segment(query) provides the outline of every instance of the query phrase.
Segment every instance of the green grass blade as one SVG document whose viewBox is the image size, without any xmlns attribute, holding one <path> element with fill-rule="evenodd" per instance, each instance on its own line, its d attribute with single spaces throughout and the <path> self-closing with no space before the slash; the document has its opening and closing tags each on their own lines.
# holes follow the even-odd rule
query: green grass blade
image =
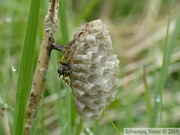
<svg viewBox="0 0 180 135">
<path fill-rule="evenodd" d="M 83 127 L 83 121 L 84 120 L 80 119 L 76 129 L 76 131 L 75 135 L 80 135 L 81 132 Z"/>
<path fill-rule="evenodd" d="M 116 131 L 117 135 L 120 135 L 120 132 L 115 125 L 106 112 L 105 115 L 110 122 L 113 127 L 115 130 Z"/>
<path fill-rule="evenodd" d="M 66 115 L 67 119 L 66 117 L 67 121 L 67 126 L 66 131 L 67 135 L 71 135 L 72 131 L 71 133 L 72 126 L 71 121 L 72 117 L 71 119 L 71 90 L 69 86 L 68 86 L 66 90 L 67 90 L 66 93 L 67 91 L 66 96 Z"/>
<path fill-rule="evenodd" d="M 176 105 L 171 102 L 167 101 L 170 105 L 179 111 L 180 111 L 180 110 Z"/>
<path fill-rule="evenodd" d="M 180 17 L 178 17 L 178 20 L 177 18 L 175 28 L 170 41 L 167 45 L 165 41 L 165 45 L 163 61 L 161 72 L 161 73 L 159 81 L 157 88 L 159 89 L 157 89 L 156 98 L 158 98 L 154 100 L 156 100 L 154 105 L 153 110 L 151 117 L 150 127 L 156 127 L 157 116 L 160 108 L 162 104 L 162 96 L 163 88 L 165 83 L 166 75 L 168 71 L 168 68 L 170 64 L 170 60 L 172 52 L 178 37 L 178 35 L 180 31 Z M 168 32 L 167 33 L 168 35 Z"/>
<path fill-rule="evenodd" d="M 80 22 L 88 17 L 91 12 L 92 14 L 92 11 L 99 1 L 100 0 L 93 0 L 89 1 L 89 2 L 82 12 L 81 12 L 79 16 L 74 23 L 75 26 L 79 25 Z"/>
<path fill-rule="evenodd" d="M 62 44 L 67 44 L 69 41 L 69 37 L 67 24 L 66 13 L 64 5 L 64 0 L 60 0 L 59 2 L 60 6 L 59 10 L 60 22 L 61 28 L 62 40 Z"/>
<path fill-rule="evenodd" d="M 135 96 L 134 95 L 134 89 L 132 88 L 136 87 L 137 83 L 135 80 L 132 84 L 130 89 L 128 90 L 127 91 L 127 97 L 126 101 L 127 99 L 126 113 L 126 121 L 128 125 L 128 127 L 133 127 L 134 126 L 133 113 L 132 108 Z M 135 74 L 139 77 L 139 74 L 138 76 L 139 73 Z"/>
<path fill-rule="evenodd" d="M 172 5 L 173 1 L 171 4 L 172 4 L 170 9 L 169 12 L 168 24 L 167 27 L 165 40 L 164 45 L 164 51 L 163 62 L 161 70 L 160 79 L 159 78 L 160 82 L 157 85 L 157 87 L 155 95 L 155 99 L 154 106 L 152 112 L 150 120 L 151 119 L 149 126 L 152 127 L 156 127 L 156 123 L 159 110 L 160 112 L 160 118 L 161 116 L 160 120 L 162 120 L 161 114 L 162 112 L 162 93 L 164 85 L 166 73 L 164 73 L 165 68 L 168 68 L 164 66 L 165 57 L 167 56 L 166 53 L 168 42 L 169 29 L 170 21 L 171 11 L 172 7 L 173 3 Z"/>
<path fill-rule="evenodd" d="M 61 29 L 62 39 L 62 44 L 67 44 L 69 42 L 68 27 L 67 27 L 68 25 L 67 24 L 66 13 L 64 5 L 64 1 L 62 0 L 59 1 L 60 6 L 60 10 L 59 8 L 60 14 L 59 12 L 60 18 Z M 72 100 L 71 96 L 71 92 L 70 87 L 67 87 L 66 92 L 66 111 L 67 123 L 67 127 L 65 127 L 66 133 L 67 135 L 71 135 L 72 131 L 71 132 L 72 127 L 72 123 L 71 119 L 72 121 L 71 112 L 71 100 L 72 102 L 71 98 Z"/>
<path fill-rule="evenodd" d="M 23 128 L 25 115 L 25 111 L 28 98 L 30 92 L 32 77 L 33 62 L 33 58 L 35 50 L 36 33 L 37 31 L 38 21 L 40 4 L 40 0 L 32 0 L 31 2 L 27 24 L 26 32 L 23 47 L 21 59 L 19 74 L 17 88 L 16 100 L 16 104 L 14 118 L 13 131 L 13 135 L 21 135 L 23 132 Z"/>
<path fill-rule="evenodd" d="M 49 89 L 50 94 L 52 94 L 57 93 L 58 97 L 57 101 L 55 103 L 55 107 L 54 105 L 55 112 L 58 117 L 58 123 L 61 128 L 64 124 L 65 125 L 66 122 L 65 113 L 63 112 L 64 108 L 62 92 L 63 92 L 62 84 L 61 81 L 63 80 L 58 79 L 54 82 L 56 83 L 52 83 L 52 81 L 47 81 L 47 82 Z M 48 71 L 48 76 L 49 80 L 54 80 L 54 77 L 55 79 L 58 75 L 57 70 L 57 61 L 58 57 L 57 53 L 53 53 L 51 56 L 51 61 L 50 65 L 52 65 L 51 69 L 52 67 L 52 69 L 49 73 Z M 65 134 L 64 132 L 61 134 Z M 53 69 L 53 73 L 52 71 Z"/>
<path fill-rule="evenodd" d="M 150 126 L 150 118 L 152 110 L 151 101 L 150 93 L 149 88 L 146 77 L 146 69 L 144 65 L 144 72 L 143 79 L 145 90 L 145 101 L 146 107 L 147 117 L 148 123 Z"/>
<path fill-rule="evenodd" d="M 93 131 L 94 135 L 101 135 L 100 130 L 99 132 L 100 129 L 99 120 L 95 120 L 93 126 L 94 124 Z"/>
</svg>

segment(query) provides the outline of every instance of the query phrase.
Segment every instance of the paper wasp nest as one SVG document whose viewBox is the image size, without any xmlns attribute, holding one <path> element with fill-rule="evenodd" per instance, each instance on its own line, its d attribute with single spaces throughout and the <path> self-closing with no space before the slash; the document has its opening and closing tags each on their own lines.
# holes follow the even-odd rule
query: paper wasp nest
<svg viewBox="0 0 180 135">
<path fill-rule="evenodd" d="M 74 96 L 75 107 L 80 116 L 84 119 L 98 119 L 101 115 L 105 108 L 115 97 L 117 91 L 118 79 L 117 77 L 119 68 L 119 61 L 116 55 L 112 54 L 112 42 L 108 31 L 106 25 L 103 24 L 101 20 L 95 20 L 84 25 L 80 27 L 74 35 L 74 38 L 70 44 L 69 52 L 66 57 L 68 58 L 74 52 L 72 59 L 68 62 L 69 66 L 73 72 L 74 77 L 71 77 L 71 85 Z"/>
</svg>

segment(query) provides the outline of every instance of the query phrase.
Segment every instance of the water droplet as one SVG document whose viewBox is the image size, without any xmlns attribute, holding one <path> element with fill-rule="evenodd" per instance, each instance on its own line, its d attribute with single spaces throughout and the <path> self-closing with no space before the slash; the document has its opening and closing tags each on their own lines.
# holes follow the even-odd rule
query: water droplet
<svg viewBox="0 0 180 135">
<path fill-rule="evenodd" d="M 5 17 L 5 22 L 10 23 L 12 22 L 12 19 L 8 17 L 6 19 Z"/>
<path fill-rule="evenodd" d="M 157 102 L 161 102 L 159 101 L 161 100 L 159 95 L 156 95 L 155 97 L 155 101 Z"/>
<path fill-rule="evenodd" d="M 17 71 L 17 67 L 16 66 L 12 66 L 12 71 L 16 72 Z"/>
</svg>

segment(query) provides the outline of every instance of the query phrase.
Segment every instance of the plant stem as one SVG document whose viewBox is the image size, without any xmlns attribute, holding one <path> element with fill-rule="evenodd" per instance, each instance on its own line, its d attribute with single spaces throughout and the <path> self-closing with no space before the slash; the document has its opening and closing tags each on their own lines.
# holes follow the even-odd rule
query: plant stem
<svg viewBox="0 0 180 135">
<path fill-rule="evenodd" d="M 29 135 L 31 130 L 32 125 L 35 119 L 36 115 L 39 105 L 42 93 L 43 93 L 43 89 L 44 83 L 46 79 L 46 75 L 48 68 L 48 64 L 50 59 L 50 55 L 51 51 L 53 48 L 49 42 L 53 42 L 52 39 L 54 39 L 54 34 L 56 30 L 57 26 L 57 16 L 59 4 L 58 5 L 58 0 L 50 0 L 49 3 L 49 7 L 47 15 L 45 18 L 45 29 L 43 35 L 43 39 L 41 45 L 41 47 L 38 60 L 37 63 L 36 68 L 33 79 L 32 83 L 31 94 L 30 92 L 29 102 L 28 106 L 26 110 L 26 117 L 24 131 L 24 135 Z"/>
</svg>

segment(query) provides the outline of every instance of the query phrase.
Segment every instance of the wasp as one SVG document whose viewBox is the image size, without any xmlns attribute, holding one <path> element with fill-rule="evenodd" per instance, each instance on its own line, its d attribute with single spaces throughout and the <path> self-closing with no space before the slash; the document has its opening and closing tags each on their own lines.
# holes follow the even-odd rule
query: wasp
<svg viewBox="0 0 180 135">
<path fill-rule="evenodd" d="M 57 71 L 59 75 L 60 78 L 62 75 L 62 79 L 65 83 L 66 84 L 70 85 L 70 83 L 66 78 L 66 77 L 71 76 L 76 76 L 72 74 L 72 71 L 68 64 L 68 61 L 71 60 L 72 56 L 73 57 L 74 52 L 72 53 L 70 57 L 65 61 L 67 62 L 61 62 L 63 61 L 65 56 L 66 56 L 67 53 L 69 48 L 68 47 L 65 53 L 62 58 L 61 58 L 58 60 L 59 66 L 57 70 Z"/>
</svg>

